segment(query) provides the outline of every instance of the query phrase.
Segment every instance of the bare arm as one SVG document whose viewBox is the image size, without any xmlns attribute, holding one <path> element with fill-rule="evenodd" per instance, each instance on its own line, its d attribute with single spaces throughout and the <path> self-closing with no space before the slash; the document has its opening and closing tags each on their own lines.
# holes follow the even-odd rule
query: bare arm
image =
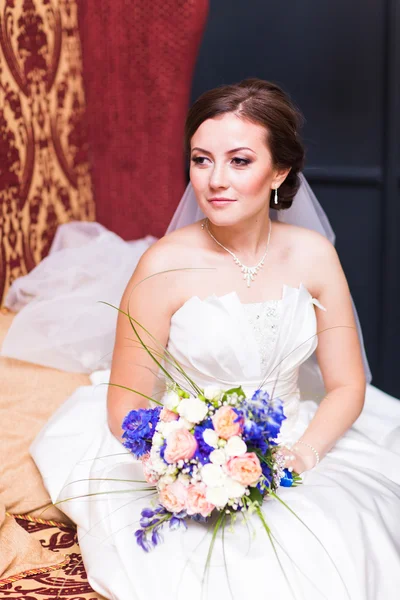
<svg viewBox="0 0 400 600">
<path fill-rule="evenodd" d="M 159 273 L 167 269 L 167 253 L 160 241 L 143 255 L 124 292 L 120 305 L 121 310 L 128 313 L 154 336 L 159 341 L 159 346 L 138 326 L 138 333 L 145 343 L 158 352 L 162 352 L 168 341 L 171 315 L 175 311 L 173 288 L 171 284 L 171 275 Z M 157 378 L 157 366 L 139 343 L 128 317 L 119 313 L 117 323 L 116 335 L 111 368 L 110 383 L 136 390 L 136 393 L 110 385 L 108 390 L 107 401 L 108 423 L 111 431 L 119 439 L 122 434 L 121 424 L 124 418 L 131 409 L 146 408 L 150 402 L 143 396 L 151 396 Z M 157 275 L 147 279 L 152 274 Z"/>
<path fill-rule="evenodd" d="M 300 439 L 314 447 L 322 458 L 335 444 L 342 435 L 349 429 L 360 414 L 364 403 L 366 383 L 359 341 L 353 313 L 349 288 L 335 249 L 329 242 L 319 240 L 316 259 L 313 263 L 313 278 L 317 283 L 318 291 L 317 298 L 327 310 L 316 309 L 318 337 L 317 357 L 325 385 L 326 394 L 309 426 Z M 306 445 L 294 446 L 295 461 L 292 467 L 299 472 L 313 467 L 316 461 L 316 456 Z"/>
</svg>

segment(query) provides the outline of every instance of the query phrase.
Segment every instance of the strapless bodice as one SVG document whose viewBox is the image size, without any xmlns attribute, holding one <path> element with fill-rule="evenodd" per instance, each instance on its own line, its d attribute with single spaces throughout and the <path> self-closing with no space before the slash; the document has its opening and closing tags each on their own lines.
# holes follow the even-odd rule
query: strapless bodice
<svg viewBox="0 0 400 600">
<path fill-rule="evenodd" d="M 284 285 L 281 299 L 252 304 L 242 304 L 235 291 L 222 296 L 213 295 L 203 300 L 196 296 L 191 297 L 172 317 L 169 340 L 167 348 L 189 376 L 201 387 L 215 385 L 225 388 L 241 385 L 248 395 L 260 387 L 276 397 L 280 397 L 284 403 L 287 419 L 286 430 L 296 420 L 300 395 L 298 383 L 300 366 L 313 354 L 317 345 L 315 305 L 323 308 L 301 283 L 298 288 Z M 178 372 L 173 375 L 184 387 L 188 386 Z"/>
</svg>

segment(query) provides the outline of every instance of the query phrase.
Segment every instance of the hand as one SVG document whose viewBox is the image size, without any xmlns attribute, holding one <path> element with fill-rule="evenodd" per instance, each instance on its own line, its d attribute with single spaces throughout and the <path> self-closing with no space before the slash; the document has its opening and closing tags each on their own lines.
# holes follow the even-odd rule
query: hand
<svg viewBox="0 0 400 600">
<path fill-rule="evenodd" d="M 300 475 L 305 471 L 312 469 L 314 466 L 315 460 L 314 456 L 305 455 L 301 453 L 296 450 L 290 449 L 285 446 L 281 446 L 279 450 L 281 454 L 287 457 L 285 464 L 285 468 L 292 467 L 293 471 Z"/>
</svg>

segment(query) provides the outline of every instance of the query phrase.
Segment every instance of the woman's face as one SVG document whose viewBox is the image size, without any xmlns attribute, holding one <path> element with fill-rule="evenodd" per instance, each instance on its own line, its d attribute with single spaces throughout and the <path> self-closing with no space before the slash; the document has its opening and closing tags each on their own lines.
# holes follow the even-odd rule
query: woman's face
<svg viewBox="0 0 400 600">
<path fill-rule="evenodd" d="M 266 132 L 264 127 L 240 118 L 233 113 L 227 113 L 221 116 L 204 121 L 194 134 L 191 140 L 190 178 L 199 206 L 212 223 L 223 226 L 232 225 L 264 213 L 268 213 L 271 189 L 282 183 L 288 172 L 273 167 L 271 154 L 266 144 Z"/>
</svg>

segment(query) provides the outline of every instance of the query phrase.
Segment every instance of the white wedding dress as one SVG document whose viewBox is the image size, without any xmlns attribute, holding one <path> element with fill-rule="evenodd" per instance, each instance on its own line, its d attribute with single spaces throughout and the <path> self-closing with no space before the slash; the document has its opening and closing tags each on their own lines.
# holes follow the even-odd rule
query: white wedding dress
<svg viewBox="0 0 400 600">
<path fill-rule="evenodd" d="M 263 504 L 264 517 L 272 530 L 281 567 L 257 515 L 246 524 L 239 522 L 217 537 L 207 578 L 201 583 L 212 531 L 204 524 L 190 522 L 187 530 L 165 531 L 164 542 L 147 555 L 136 543 L 134 535 L 142 508 L 151 505 L 153 497 L 132 480 L 143 480 L 141 466 L 110 433 L 106 420 L 106 399 L 108 371 L 93 374 L 93 385 L 80 388 L 65 402 L 34 441 L 31 451 L 53 500 L 77 524 L 81 550 L 91 586 L 107 598 L 119 600 L 215 600 L 255 598 L 272 598 L 280 600 L 398 600 L 400 587 L 400 403 L 372 386 L 368 386 L 365 409 L 359 419 L 316 468 L 304 474 L 302 486 L 295 488 L 280 488 L 280 495 L 304 524 L 276 500 L 270 499 Z M 269 376 L 264 387 L 283 399 L 287 418 L 282 429 L 282 442 L 296 440 L 308 425 L 318 405 L 311 399 L 301 398 L 298 385 L 300 367 L 314 351 L 317 344 L 315 311 L 324 309 L 301 284 L 298 288 L 284 286 L 281 300 L 243 305 L 235 292 L 202 300 L 194 295 L 172 317 L 168 348 L 200 386 L 212 384 L 228 387 L 241 384 L 248 393 L 258 387 L 266 372 Z"/>
</svg>

